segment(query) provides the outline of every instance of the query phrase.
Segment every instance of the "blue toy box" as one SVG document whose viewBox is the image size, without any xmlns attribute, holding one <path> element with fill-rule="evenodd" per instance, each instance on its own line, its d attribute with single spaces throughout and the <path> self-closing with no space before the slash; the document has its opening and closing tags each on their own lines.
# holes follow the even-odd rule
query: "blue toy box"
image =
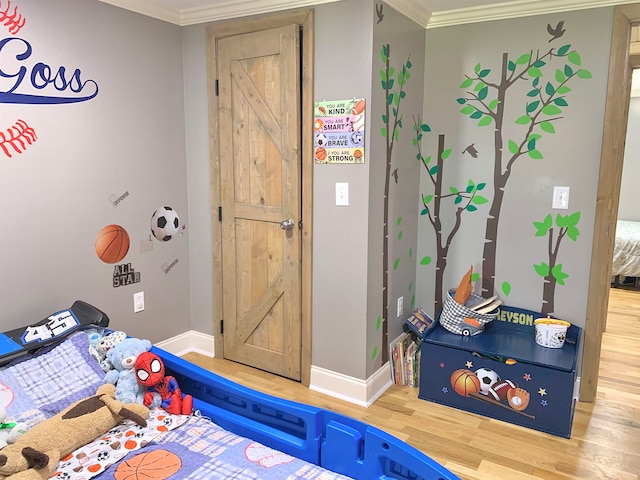
<svg viewBox="0 0 640 480">
<path fill-rule="evenodd" d="M 563 437 L 570 438 L 575 404 L 574 387 L 581 329 L 573 324 L 568 328 L 564 345 L 560 348 L 549 348 L 538 345 L 535 341 L 534 319 L 543 317 L 542 313 L 501 305 L 497 319 L 488 324 L 482 333 L 472 336 L 459 335 L 448 331 L 440 325 L 431 330 L 422 343 L 419 398 Z"/>
</svg>

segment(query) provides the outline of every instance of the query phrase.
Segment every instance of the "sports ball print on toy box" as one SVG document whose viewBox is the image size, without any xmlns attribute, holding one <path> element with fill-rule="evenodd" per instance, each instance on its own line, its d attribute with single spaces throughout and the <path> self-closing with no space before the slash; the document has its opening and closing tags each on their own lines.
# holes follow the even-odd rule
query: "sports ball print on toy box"
<svg viewBox="0 0 640 480">
<path fill-rule="evenodd" d="M 473 362 L 467 361 L 463 368 L 456 369 L 451 375 L 450 382 L 453 391 L 459 395 L 490 404 L 500 408 L 512 409 L 522 415 L 532 419 L 536 416 L 523 412 L 529 406 L 530 396 L 528 391 L 520 387 L 515 380 L 503 378 L 493 369 L 486 367 L 481 367 L 473 370 Z M 531 374 L 526 374 L 522 377 L 525 382 L 531 381 Z M 449 392 L 448 386 L 443 386 L 441 391 L 445 394 Z M 445 368 L 444 361 L 440 368 Z"/>
<path fill-rule="evenodd" d="M 32 45 L 28 40 L 28 23 L 21 11 L 20 6 L 16 1 L 7 0 L 0 3 L 0 28 L 6 30 L 0 40 L 3 50 L 19 52 L 17 54 L 3 56 L 3 61 L 0 67 L 0 76 L 7 80 L 0 85 L 0 104 L 25 105 L 52 105 L 85 102 L 96 97 L 99 89 L 95 81 L 86 77 L 78 67 L 49 65 L 46 58 L 42 58 L 37 45 Z M 0 157 L 13 158 L 14 155 L 24 153 L 27 147 L 35 143 L 38 137 L 35 130 L 26 119 L 18 117 L 9 125 L 0 125 Z M 21 72 L 19 76 L 16 72 Z"/>
</svg>

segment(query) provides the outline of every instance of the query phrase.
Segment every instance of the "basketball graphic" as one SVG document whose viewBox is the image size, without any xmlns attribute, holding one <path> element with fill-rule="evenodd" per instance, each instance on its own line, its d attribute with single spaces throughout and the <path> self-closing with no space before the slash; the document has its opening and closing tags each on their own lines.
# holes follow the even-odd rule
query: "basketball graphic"
<svg viewBox="0 0 640 480">
<path fill-rule="evenodd" d="M 119 225 L 111 224 L 101 229 L 97 236 L 95 244 L 95 250 L 97 255 L 103 262 L 111 264 L 119 262 L 125 257 L 128 252 L 130 244 L 129 236 L 125 229 Z"/>
<path fill-rule="evenodd" d="M 458 394 L 466 397 L 473 393 L 478 393 L 480 390 L 480 381 L 473 371 L 465 369 L 458 369 L 452 373 L 450 380 L 453 388 Z"/>
</svg>

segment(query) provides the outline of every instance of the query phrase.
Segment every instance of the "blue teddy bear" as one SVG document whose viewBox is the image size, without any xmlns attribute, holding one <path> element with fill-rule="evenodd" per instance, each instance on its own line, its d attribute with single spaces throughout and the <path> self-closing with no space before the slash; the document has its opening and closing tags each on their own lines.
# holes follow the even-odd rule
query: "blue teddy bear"
<svg viewBox="0 0 640 480">
<path fill-rule="evenodd" d="M 104 382 L 112 384 L 116 386 L 116 398 L 124 403 L 142 403 L 145 391 L 145 387 L 139 384 L 137 380 L 134 368 L 135 361 L 138 355 L 151 349 L 152 345 L 150 341 L 145 339 L 130 338 L 126 338 L 119 343 L 107 352 L 107 359 L 114 368 L 105 374 Z"/>
</svg>

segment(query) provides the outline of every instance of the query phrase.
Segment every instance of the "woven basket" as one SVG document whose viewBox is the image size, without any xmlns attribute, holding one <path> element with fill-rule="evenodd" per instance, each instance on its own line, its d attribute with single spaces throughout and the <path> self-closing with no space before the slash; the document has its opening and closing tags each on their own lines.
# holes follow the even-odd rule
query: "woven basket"
<svg viewBox="0 0 640 480">
<path fill-rule="evenodd" d="M 465 305 L 461 305 L 453 299 L 456 289 L 450 289 L 447 294 L 447 298 L 444 304 L 439 320 L 444 328 L 453 333 L 467 336 L 476 335 L 483 331 L 485 325 L 497 318 L 499 310 L 497 308 L 493 313 L 480 314 L 469 308 L 485 300 L 480 296 L 472 292 Z"/>
</svg>

